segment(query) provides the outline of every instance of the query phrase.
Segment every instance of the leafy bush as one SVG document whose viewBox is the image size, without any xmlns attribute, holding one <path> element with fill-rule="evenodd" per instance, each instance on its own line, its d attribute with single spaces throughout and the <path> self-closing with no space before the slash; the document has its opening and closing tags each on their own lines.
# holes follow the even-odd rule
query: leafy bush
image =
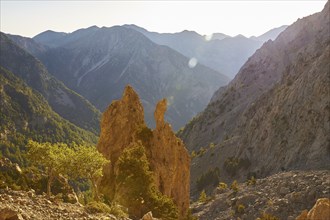
<svg viewBox="0 0 330 220">
<path fill-rule="evenodd" d="M 236 180 L 234 180 L 230 187 L 236 194 L 239 190 L 238 185 L 238 184 Z"/>
<path fill-rule="evenodd" d="M 248 186 L 251 185 L 256 185 L 256 180 L 254 176 L 251 176 L 251 178 L 247 180 L 247 184 Z"/>
<path fill-rule="evenodd" d="M 197 156 L 200 157 L 201 157 L 205 154 L 206 150 L 204 147 L 201 147 L 197 153 Z"/>
<path fill-rule="evenodd" d="M 245 206 L 243 204 L 239 204 L 236 209 L 237 213 L 241 214 L 244 213 L 245 209 Z"/>
<path fill-rule="evenodd" d="M 227 189 L 228 187 L 229 186 L 225 183 L 224 182 L 220 182 L 218 186 L 218 188 L 223 189 Z"/>
<path fill-rule="evenodd" d="M 189 209 L 188 211 L 187 218 L 186 216 L 185 220 L 198 220 L 198 217 L 192 215 L 191 213 L 191 209 Z"/>
<path fill-rule="evenodd" d="M 204 203 L 207 201 L 207 196 L 205 192 L 205 190 L 203 190 L 200 194 L 200 196 L 198 200 L 199 202 Z"/>
<path fill-rule="evenodd" d="M 146 126 L 142 126 L 144 127 L 139 128 L 137 132 L 137 139 L 141 141 L 144 146 L 146 146 L 150 144 L 150 140 L 152 139 L 153 135 L 152 130 Z"/>
<path fill-rule="evenodd" d="M 119 218 L 128 217 L 128 214 L 123 211 L 122 207 L 114 203 L 110 205 L 104 203 L 99 201 L 93 201 L 89 203 L 84 207 L 87 212 L 92 214 L 101 213 L 108 213 L 113 215 Z"/>
<path fill-rule="evenodd" d="M 101 202 L 93 201 L 89 203 L 85 206 L 86 211 L 92 214 L 99 213 L 110 213 L 111 209 L 110 208 L 107 204 Z"/>
</svg>

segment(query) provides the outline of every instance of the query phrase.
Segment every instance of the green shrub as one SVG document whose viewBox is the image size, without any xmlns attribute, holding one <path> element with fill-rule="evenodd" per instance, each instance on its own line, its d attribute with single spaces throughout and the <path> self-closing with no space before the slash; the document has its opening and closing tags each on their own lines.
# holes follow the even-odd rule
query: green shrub
<svg viewBox="0 0 330 220">
<path fill-rule="evenodd" d="M 205 190 L 203 190 L 200 194 L 200 196 L 198 200 L 199 202 L 204 203 L 207 201 L 207 196 L 205 192 Z"/>
<path fill-rule="evenodd" d="M 243 204 L 239 204 L 236 209 L 237 213 L 241 214 L 244 213 L 245 209 L 245 206 Z"/>
<path fill-rule="evenodd" d="M 204 147 L 201 147 L 199 151 L 197 152 L 197 156 L 201 157 L 205 154 L 206 150 Z"/>
<path fill-rule="evenodd" d="M 222 182 L 220 182 L 218 186 L 219 189 L 227 189 L 228 187 L 228 185 L 226 183 Z"/>
<path fill-rule="evenodd" d="M 236 194 L 239 190 L 238 185 L 238 184 L 236 180 L 234 180 L 230 187 Z"/>
<path fill-rule="evenodd" d="M 113 215 L 117 217 L 128 217 L 127 213 L 124 212 L 120 206 L 114 203 L 110 205 L 110 206 L 104 203 L 97 201 L 92 201 L 85 206 L 85 208 L 87 212 L 92 214 L 101 213 L 108 213 Z"/>
<path fill-rule="evenodd" d="M 256 180 L 254 176 L 251 176 L 251 178 L 247 180 L 247 184 L 248 186 L 251 185 L 256 185 Z"/>
<path fill-rule="evenodd" d="M 110 209 L 109 214 L 111 214 L 119 218 L 127 218 L 128 216 L 128 214 L 123 210 L 121 206 L 115 203 L 112 203 L 109 207 Z"/>
<path fill-rule="evenodd" d="M 99 213 L 110 213 L 111 209 L 110 208 L 107 204 L 100 202 L 93 201 L 89 203 L 85 206 L 85 208 L 87 212 L 92 214 Z"/>
<path fill-rule="evenodd" d="M 146 126 L 142 126 L 144 127 L 139 128 L 137 132 L 137 139 L 141 141 L 144 146 L 145 146 L 149 145 L 151 138 L 152 140 L 153 135 L 152 130 Z"/>
<path fill-rule="evenodd" d="M 198 217 L 192 215 L 191 210 L 190 208 L 188 211 L 187 218 L 186 216 L 185 220 L 198 220 Z"/>
</svg>

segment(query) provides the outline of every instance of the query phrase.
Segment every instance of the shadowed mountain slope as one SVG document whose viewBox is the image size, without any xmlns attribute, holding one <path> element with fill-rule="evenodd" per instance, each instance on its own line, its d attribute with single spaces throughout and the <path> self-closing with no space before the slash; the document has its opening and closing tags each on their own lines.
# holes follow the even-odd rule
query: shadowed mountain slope
<svg viewBox="0 0 330 220">
<path fill-rule="evenodd" d="M 192 163 L 192 184 L 198 179 L 205 170 L 220 168 L 224 171 L 219 174 L 224 180 L 235 179 L 243 180 L 249 175 L 265 176 L 282 170 L 303 169 L 329 169 L 330 160 L 329 137 L 330 130 L 329 121 L 329 85 L 330 57 L 329 3 L 327 3 L 323 11 L 299 20 L 287 28 L 274 42 L 268 41 L 247 61 L 233 81 L 227 86 L 219 89 L 214 95 L 207 108 L 186 126 L 179 136 L 183 139 L 188 149 L 197 151 L 202 147 L 207 148 L 211 143 L 217 147 L 207 149 L 204 155 L 196 158 Z"/>
</svg>

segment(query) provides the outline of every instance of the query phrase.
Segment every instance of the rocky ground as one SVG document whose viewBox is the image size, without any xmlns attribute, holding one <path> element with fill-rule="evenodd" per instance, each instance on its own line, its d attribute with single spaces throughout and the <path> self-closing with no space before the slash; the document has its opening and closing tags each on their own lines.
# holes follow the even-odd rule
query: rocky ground
<svg viewBox="0 0 330 220">
<path fill-rule="evenodd" d="M 257 179 L 255 184 L 249 185 L 245 183 L 238 183 L 238 190 L 236 193 L 230 188 L 224 189 L 217 188 L 205 203 L 195 203 L 191 206 L 193 215 L 198 217 L 201 220 L 255 220 L 261 217 L 263 213 L 267 214 L 281 220 L 294 220 L 300 215 L 304 216 L 304 210 L 311 210 L 311 209 L 319 198 L 329 198 L 330 194 L 330 171 L 292 171 L 276 174 L 263 179 Z M 101 219 L 120 220 L 114 216 L 109 214 L 89 214 L 82 205 L 76 204 L 64 203 L 54 199 L 48 200 L 45 195 L 36 195 L 33 190 L 27 191 L 16 191 L 9 189 L 0 189 L 0 220 L 32 220 L 51 219 Z M 329 200 L 327 200 L 326 216 L 329 218 L 322 218 L 322 220 L 330 220 L 330 215 Z M 153 219 L 149 212 L 143 219 Z M 308 218 L 300 217 L 299 220 L 315 219 L 319 220 L 319 218 Z M 308 213 L 305 211 L 305 217 Z"/>
<path fill-rule="evenodd" d="M 101 219 L 118 220 L 115 216 L 108 214 L 92 214 L 88 213 L 82 205 L 76 204 L 65 203 L 58 201 L 52 200 L 48 200 L 45 195 L 36 195 L 32 190 L 27 192 L 23 191 L 15 191 L 8 189 L 0 189 L 0 220 L 41 220 L 45 219 L 49 220 L 54 219 L 54 220 L 65 219 L 87 219 Z"/>
<path fill-rule="evenodd" d="M 276 174 L 263 179 L 257 179 L 255 185 L 248 185 L 245 183 L 238 184 L 238 192 L 236 193 L 230 189 L 223 189 L 217 188 L 206 203 L 195 203 L 191 206 L 193 215 L 198 216 L 199 220 L 227 220 L 231 219 L 254 220 L 263 215 L 263 213 L 276 217 L 281 220 L 294 220 L 301 214 L 303 210 L 310 210 L 316 202 L 318 198 L 329 198 L 330 194 L 330 171 L 291 171 Z M 324 220 L 330 220 L 330 215 L 329 218 Z"/>
</svg>

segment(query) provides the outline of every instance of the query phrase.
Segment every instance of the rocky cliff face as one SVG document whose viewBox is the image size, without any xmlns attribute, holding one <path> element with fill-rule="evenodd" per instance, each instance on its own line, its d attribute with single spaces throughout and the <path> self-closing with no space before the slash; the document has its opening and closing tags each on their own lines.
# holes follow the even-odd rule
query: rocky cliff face
<svg viewBox="0 0 330 220">
<path fill-rule="evenodd" d="M 180 216 L 185 216 L 189 207 L 190 175 L 190 158 L 182 140 L 176 137 L 169 123 L 164 122 L 164 117 L 167 107 L 167 102 L 165 98 L 157 104 L 154 116 L 156 123 L 156 127 L 153 131 L 150 149 L 150 159 L 153 172 L 154 170 L 156 184 L 162 193 L 171 197 L 180 208 Z"/>
<path fill-rule="evenodd" d="M 329 121 L 329 61 L 330 57 L 329 2 L 323 11 L 314 15 L 299 20 L 290 26 L 274 41 L 268 41 L 247 61 L 233 81 L 226 87 L 216 92 L 206 110 L 188 124 L 180 135 L 189 149 L 197 151 L 202 147 L 206 147 L 213 143 L 216 147 L 207 151 L 203 156 L 197 157 L 192 169 L 193 184 L 206 169 L 222 168 L 224 172 L 220 172 L 221 178 L 227 179 L 246 179 L 248 173 L 262 177 L 282 170 L 301 169 L 328 169 L 330 164 L 328 138 L 330 132 Z"/>
<path fill-rule="evenodd" d="M 98 150 L 108 159 L 112 162 L 106 167 L 104 169 L 104 177 L 101 183 L 102 191 L 111 198 L 114 196 L 114 179 L 116 163 L 120 155 L 126 146 L 135 141 L 136 141 L 137 131 L 144 125 L 143 108 L 138 96 L 132 88 L 128 86 L 125 90 L 123 95 L 122 100 L 114 101 L 112 103 L 103 114 L 101 122 L 101 132 L 99 142 L 97 146 Z"/>
<path fill-rule="evenodd" d="M 138 96 L 130 86 L 126 86 L 122 99 L 112 103 L 104 113 L 101 122 L 101 134 L 97 148 L 106 158 L 111 160 L 111 164 L 104 169 L 104 176 L 100 184 L 102 193 L 111 198 L 115 196 L 116 183 L 115 182 L 115 175 L 117 168 L 118 159 L 124 149 L 135 142 L 141 141 L 146 149 L 148 159 L 154 176 L 155 184 L 161 193 L 172 198 L 179 210 L 179 217 L 186 216 L 189 206 L 189 197 L 190 159 L 182 141 L 176 137 L 172 130 L 170 125 L 164 121 L 164 115 L 167 107 L 167 103 L 165 99 L 160 101 L 157 105 L 155 113 L 156 128 L 152 131 L 146 127 L 144 120 L 144 112 Z"/>
</svg>

